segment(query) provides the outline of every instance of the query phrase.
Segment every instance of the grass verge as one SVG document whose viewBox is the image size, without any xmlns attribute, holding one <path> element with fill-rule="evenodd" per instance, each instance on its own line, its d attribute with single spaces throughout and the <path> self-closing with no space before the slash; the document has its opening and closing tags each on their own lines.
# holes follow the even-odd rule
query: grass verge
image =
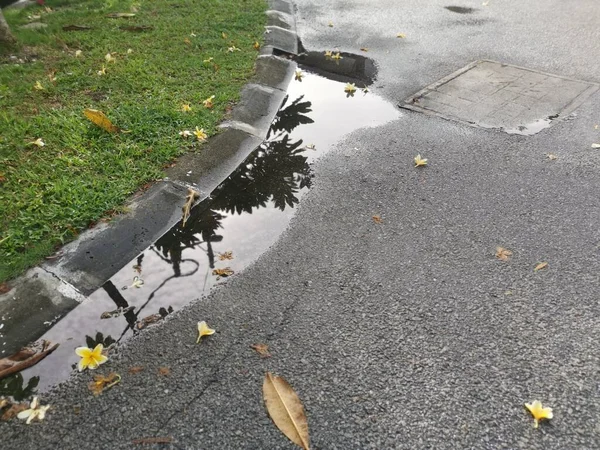
<svg viewBox="0 0 600 450">
<path fill-rule="evenodd" d="M 121 211 L 123 202 L 144 184 L 162 177 L 162 169 L 185 151 L 201 151 L 201 143 L 193 136 L 185 138 L 178 134 L 183 130 L 204 129 L 209 136 L 217 133 L 217 125 L 238 98 L 240 90 L 252 74 L 257 52 L 254 44 L 262 37 L 266 6 L 264 0 L 166 0 L 156 1 L 104 0 L 54 0 L 50 9 L 38 6 L 19 11 L 5 10 L 5 16 L 19 42 L 19 50 L 0 54 L 0 237 L 0 282 L 18 275 L 86 228 Z M 114 124 L 127 132 L 108 133 L 92 124 L 82 115 L 85 108 L 102 110 Z M 21 28 L 32 21 L 44 23 L 48 27 L 37 30 Z M 202 102 L 214 95 L 213 107 L 206 107 Z M 135 14 L 130 17 L 107 17 L 112 13 Z M 90 28 L 68 31 L 69 26 Z M 44 146 L 34 144 L 40 138 Z M 192 109 L 184 112 L 184 105 Z"/>
</svg>

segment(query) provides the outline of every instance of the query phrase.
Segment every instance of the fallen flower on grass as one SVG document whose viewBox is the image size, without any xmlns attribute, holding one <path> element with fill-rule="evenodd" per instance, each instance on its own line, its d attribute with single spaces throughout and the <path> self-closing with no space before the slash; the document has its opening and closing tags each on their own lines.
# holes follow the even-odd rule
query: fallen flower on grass
<svg viewBox="0 0 600 450">
<path fill-rule="evenodd" d="M 94 375 L 94 381 L 89 383 L 88 387 L 96 397 L 104 391 L 109 389 L 121 382 L 121 376 L 116 373 L 110 373 L 106 376 L 100 375 Z"/>
<path fill-rule="evenodd" d="M 219 260 L 222 261 L 227 260 L 231 260 L 233 259 L 233 255 L 232 251 L 225 251 L 227 252 L 219 253 L 218 254 Z"/>
<path fill-rule="evenodd" d="M 240 49 L 234 46 L 230 46 L 232 47 L 228 47 L 227 52 L 232 53 L 236 51 L 241 51 Z"/>
<path fill-rule="evenodd" d="M 76 58 L 80 57 L 81 55 L 82 57 L 82 51 L 80 50 L 76 50 L 74 55 L 75 55 Z"/>
<path fill-rule="evenodd" d="M 205 132 L 203 128 L 201 129 L 200 130 L 197 126 L 195 130 L 193 133 L 199 141 L 203 141 L 207 139 L 208 135 Z"/>
<path fill-rule="evenodd" d="M 259 42 L 257 41 L 253 44 L 253 48 L 256 50 L 260 50 L 260 46 L 261 47 Z"/>
<path fill-rule="evenodd" d="M 211 335 L 215 333 L 215 330 L 208 327 L 207 323 L 205 321 L 201 321 L 197 323 L 198 331 L 198 337 L 196 343 L 199 343 L 202 337 Z"/>
<path fill-rule="evenodd" d="M 252 344 L 250 347 L 256 351 L 261 357 L 266 358 L 271 357 L 271 355 L 268 350 L 268 345 L 264 344 Z"/>
<path fill-rule="evenodd" d="M 45 89 L 43 85 L 42 85 L 40 81 L 36 81 L 36 82 L 33 87 L 36 90 L 43 90 Z"/>
<path fill-rule="evenodd" d="M 182 112 L 190 112 L 192 109 L 190 105 L 188 104 L 183 104 L 181 108 Z"/>
<path fill-rule="evenodd" d="M 102 70 L 97 71 L 97 75 L 100 76 L 106 75 L 106 67 L 103 65 L 101 69 Z"/>
<path fill-rule="evenodd" d="M 192 44 L 190 39 L 186 37 L 185 39 L 184 37 L 184 42 L 186 45 L 190 45 Z"/>
<path fill-rule="evenodd" d="M 347 97 L 352 96 L 353 96 L 356 91 L 356 87 L 354 83 L 347 83 L 344 88 L 344 91 L 347 95 Z"/>
<path fill-rule="evenodd" d="M 424 166 L 426 166 L 428 162 L 428 159 L 422 158 L 420 154 L 418 154 L 414 159 L 415 167 Z"/>
<path fill-rule="evenodd" d="M 209 109 L 213 108 L 214 104 L 213 101 L 215 97 L 215 95 L 213 95 L 206 99 L 202 102 L 204 107 L 208 109 Z"/>
<path fill-rule="evenodd" d="M 107 53 L 104 57 L 107 63 L 114 63 L 116 62 L 116 58 L 110 53 Z"/>
<path fill-rule="evenodd" d="M 535 266 L 534 271 L 536 272 L 540 270 L 546 269 L 548 266 L 548 262 L 541 262 Z"/>
<path fill-rule="evenodd" d="M 303 79 L 304 73 L 299 69 L 295 71 L 295 80 L 298 81 L 302 82 L 302 77 Z"/>
<path fill-rule="evenodd" d="M 502 247 L 497 247 L 495 257 L 503 261 L 508 261 L 511 255 L 512 257 L 512 252 L 509 250 Z"/>
<path fill-rule="evenodd" d="M 128 48 L 126 52 L 127 54 L 131 54 L 133 53 L 133 49 L 132 48 Z"/>
<path fill-rule="evenodd" d="M 534 419 L 534 428 L 538 428 L 540 420 L 547 419 L 552 419 L 553 415 L 552 408 L 546 407 L 544 408 L 541 402 L 536 400 L 531 403 L 525 403 L 525 407 L 529 410 Z"/>
<path fill-rule="evenodd" d="M 98 344 L 93 350 L 87 347 L 78 347 L 75 351 L 76 354 L 81 357 L 81 359 L 78 364 L 78 369 L 80 372 L 87 368 L 91 370 L 96 369 L 100 365 L 104 363 L 108 360 L 108 357 L 102 355 L 103 348 L 103 344 Z"/>
<path fill-rule="evenodd" d="M 44 140 L 43 142 L 42 138 L 37 138 L 35 141 L 29 142 L 29 145 L 34 145 L 40 147 L 44 147 L 45 145 Z"/>
<path fill-rule="evenodd" d="M 179 135 L 183 137 L 189 137 L 193 135 L 193 133 L 191 131 L 187 130 L 183 130 L 179 132 Z"/>
<path fill-rule="evenodd" d="M 212 62 L 214 58 L 212 57 L 210 57 L 208 58 L 204 60 L 203 59 L 203 63 L 210 63 Z"/>
<path fill-rule="evenodd" d="M 39 404 L 38 397 L 34 397 L 30 405 L 30 408 L 25 410 L 18 413 L 17 417 L 20 419 L 26 419 L 26 424 L 30 424 L 34 419 L 41 421 L 44 419 L 46 411 L 50 408 L 50 405 L 42 406 Z"/>
<path fill-rule="evenodd" d="M 101 111 L 95 109 L 85 108 L 83 112 L 87 119 L 99 127 L 110 133 L 115 133 L 120 131 L 120 128 L 114 125 L 106 115 Z"/>
</svg>

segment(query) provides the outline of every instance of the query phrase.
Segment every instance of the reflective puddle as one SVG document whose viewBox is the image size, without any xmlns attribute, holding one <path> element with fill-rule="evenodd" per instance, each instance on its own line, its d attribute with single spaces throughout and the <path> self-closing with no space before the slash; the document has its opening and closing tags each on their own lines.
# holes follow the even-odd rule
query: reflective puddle
<svg viewBox="0 0 600 450">
<path fill-rule="evenodd" d="M 105 347 L 122 341 L 161 321 L 165 317 L 193 300 L 208 294 L 211 288 L 244 269 L 275 242 L 288 225 L 301 198 L 311 186 L 313 179 L 311 164 L 344 136 L 360 128 L 377 126 L 398 118 L 401 114 L 396 108 L 371 92 L 365 93 L 360 89 L 374 81 L 375 68 L 370 60 L 354 55 L 345 55 L 337 64 L 313 52 L 298 59 L 304 74 L 302 81 L 291 81 L 285 101 L 271 127 L 267 140 L 226 180 L 209 197 L 194 208 L 184 228 L 179 223 L 115 275 L 100 289 L 56 324 L 41 338 L 61 344 L 53 353 L 36 365 L 16 375 L 0 381 L 0 394 L 26 398 L 37 390 L 43 391 L 67 378 L 79 359 L 74 353 L 75 347 L 103 343 Z M 354 96 L 347 96 L 344 90 L 345 82 L 356 82 L 357 90 Z M 340 81 L 329 79 L 311 72 L 318 72 Z"/>
</svg>

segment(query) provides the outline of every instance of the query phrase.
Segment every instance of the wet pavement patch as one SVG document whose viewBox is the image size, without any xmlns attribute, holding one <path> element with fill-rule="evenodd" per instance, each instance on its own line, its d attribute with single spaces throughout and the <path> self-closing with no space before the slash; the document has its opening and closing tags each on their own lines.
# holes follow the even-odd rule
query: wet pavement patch
<svg viewBox="0 0 600 450">
<path fill-rule="evenodd" d="M 532 135 L 541 131 L 572 112 L 599 89 L 597 84 L 567 78 L 491 61 L 477 61 L 427 87 L 404 101 L 401 107 L 461 122 L 473 126 L 500 130 L 510 134 Z"/>
<path fill-rule="evenodd" d="M 51 355 L 33 367 L 2 381 L 0 393 L 26 398 L 38 390 L 43 391 L 67 378 L 73 370 L 78 359 L 74 351 L 79 346 L 116 345 L 163 320 L 192 301 L 207 295 L 212 288 L 243 270 L 274 244 L 287 227 L 300 201 L 313 184 L 312 163 L 343 137 L 361 128 L 381 125 L 401 116 L 400 110 L 373 93 L 361 91 L 362 84 L 353 96 L 346 96 L 344 83 L 320 76 L 304 68 L 302 79 L 291 82 L 282 105 L 268 131 L 267 138 L 208 197 L 193 208 L 185 226 L 180 222 L 125 266 L 100 288 L 46 332 L 42 338 L 60 345 Z M 340 59 L 339 69 L 328 66 L 328 73 L 338 70 L 343 78 L 367 85 L 374 78 L 373 66 L 360 57 L 346 67 Z M 181 196 L 181 206 L 186 198 Z"/>
<path fill-rule="evenodd" d="M 470 14 L 476 11 L 477 11 L 477 9 L 469 7 L 453 6 L 445 6 L 444 8 L 452 12 L 460 14 Z"/>
</svg>

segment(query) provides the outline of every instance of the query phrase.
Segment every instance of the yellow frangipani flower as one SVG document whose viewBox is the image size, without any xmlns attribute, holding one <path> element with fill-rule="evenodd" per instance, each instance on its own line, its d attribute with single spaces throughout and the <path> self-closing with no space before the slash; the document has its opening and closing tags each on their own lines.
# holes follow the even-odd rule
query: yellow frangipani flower
<svg viewBox="0 0 600 450">
<path fill-rule="evenodd" d="M 402 33 L 398 33 L 397 36 L 397 38 L 406 38 L 406 34 Z"/>
<path fill-rule="evenodd" d="M 416 167 L 423 166 L 427 165 L 427 159 L 422 158 L 420 154 L 419 154 L 414 158 L 415 166 Z"/>
<path fill-rule="evenodd" d="M 204 60 L 203 59 L 203 63 L 208 63 L 212 62 L 214 58 L 212 57 L 210 57 L 208 58 Z"/>
<path fill-rule="evenodd" d="M 198 332 L 199 334 L 197 339 L 197 343 L 199 343 L 201 338 L 204 336 L 211 335 L 215 333 L 215 330 L 208 327 L 207 323 L 204 321 L 200 321 L 202 322 L 198 322 Z"/>
<path fill-rule="evenodd" d="M 199 141 L 203 141 L 207 139 L 208 136 L 207 135 L 204 130 L 205 129 L 199 129 L 197 126 L 195 130 L 193 133 Z"/>
<path fill-rule="evenodd" d="M 128 48 L 126 52 L 127 54 L 131 54 L 133 53 L 133 49 L 132 48 Z"/>
<path fill-rule="evenodd" d="M 213 101 L 213 100 L 215 97 L 215 95 L 213 95 L 206 99 L 202 102 L 205 108 L 210 109 L 214 106 Z"/>
<path fill-rule="evenodd" d="M 304 73 L 299 69 L 295 71 L 295 80 L 301 82 L 304 75 Z"/>
<path fill-rule="evenodd" d="M 324 53 L 326 58 L 327 57 L 332 57 L 333 55 L 332 51 L 331 50 L 327 50 Z"/>
<path fill-rule="evenodd" d="M 80 50 L 76 50 L 75 53 L 75 57 L 77 57 L 77 58 L 81 56 L 82 56 L 82 51 Z"/>
<path fill-rule="evenodd" d="M 192 110 L 191 106 L 188 104 L 183 104 L 181 109 L 182 109 L 183 112 L 188 112 Z"/>
<path fill-rule="evenodd" d="M 108 360 L 108 357 L 102 355 L 103 348 L 103 344 L 98 344 L 93 350 L 87 347 L 78 347 L 75 351 L 76 354 L 81 357 L 81 359 L 78 364 L 78 369 L 80 372 L 87 368 L 91 370 L 96 369 L 100 365 L 104 363 Z"/>
<path fill-rule="evenodd" d="M 97 75 L 100 76 L 102 76 L 106 74 L 106 67 L 103 65 L 101 69 L 102 70 L 97 71 Z"/>
<path fill-rule="evenodd" d="M 36 82 L 33 87 L 36 90 L 43 90 L 45 89 L 43 85 L 42 85 L 40 81 L 36 81 Z"/>
<path fill-rule="evenodd" d="M 116 62 L 116 58 L 115 57 L 110 54 L 112 53 L 108 53 L 105 55 L 105 59 L 107 63 L 114 63 Z"/>
<path fill-rule="evenodd" d="M 183 130 L 179 132 L 179 135 L 183 137 L 188 137 L 192 136 L 192 132 L 188 130 Z"/>
<path fill-rule="evenodd" d="M 341 60 L 342 59 L 344 58 L 340 55 L 340 52 L 337 52 L 337 53 L 331 56 L 331 58 L 337 61 Z"/>
<path fill-rule="evenodd" d="M 144 284 L 144 283 L 143 279 L 142 279 L 137 276 L 136 275 L 133 279 L 133 283 L 128 287 L 133 288 L 133 287 L 137 288 L 141 288 Z"/>
<path fill-rule="evenodd" d="M 29 143 L 31 145 L 37 145 L 35 146 L 41 147 L 45 146 L 45 142 L 41 139 L 43 138 L 37 138 L 36 140 Z"/>
<path fill-rule="evenodd" d="M 525 406 L 529 411 L 532 415 L 534 419 L 534 427 L 538 429 L 539 421 L 545 419 L 552 419 L 553 417 L 552 409 L 548 407 L 543 407 L 541 402 L 537 400 L 530 404 L 525 402 Z"/>
<path fill-rule="evenodd" d="M 232 47 L 228 47 L 228 52 L 232 53 L 236 51 L 241 51 L 240 49 L 234 46 L 230 46 Z"/>
<path fill-rule="evenodd" d="M 42 406 L 39 405 L 38 397 L 34 397 L 30 405 L 29 409 L 19 412 L 17 416 L 20 419 L 27 419 L 26 424 L 30 424 L 34 419 L 41 421 L 44 419 L 46 411 L 50 408 L 50 405 Z"/>
<path fill-rule="evenodd" d="M 347 83 L 344 88 L 344 92 L 351 96 L 355 93 L 356 89 L 356 87 L 354 83 Z"/>
<path fill-rule="evenodd" d="M 259 42 L 257 41 L 255 41 L 254 45 L 253 43 L 253 48 L 256 50 L 260 50 L 260 46 L 261 47 Z"/>
</svg>

